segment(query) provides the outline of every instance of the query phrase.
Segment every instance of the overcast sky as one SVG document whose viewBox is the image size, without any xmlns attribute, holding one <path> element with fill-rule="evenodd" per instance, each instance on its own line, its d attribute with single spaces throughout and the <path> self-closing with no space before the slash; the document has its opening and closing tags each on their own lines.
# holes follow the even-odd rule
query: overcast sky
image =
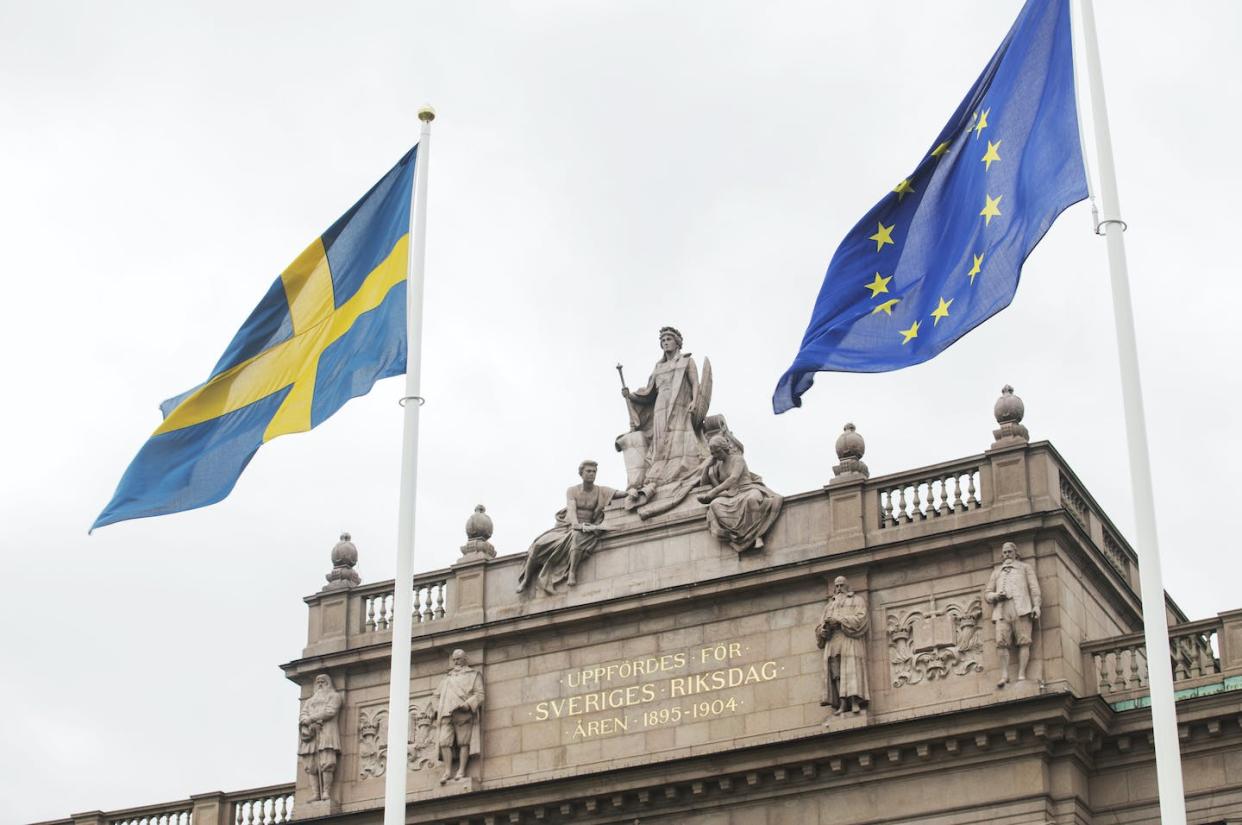
<svg viewBox="0 0 1242 825">
<path fill-rule="evenodd" d="M 1134 529 L 1105 251 L 1083 203 L 1066 211 L 1028 261 L 1014 305 L 929 363 L 886 375 L 821 375 L 801 410 L 773 417 L 769 394 L 796 351 L 826 264 L 844 233 L 919 160 L 1011 25 L 1019 2 L 504 3 L 0 2 L 0 233 L 3 237 L 3 556 L 0 819 L 21 822 L 287 781 L 295 775 L 296 691 L 276 666 L 299 655 L 306 636 L 304 596 L 320 588 L 338 532 L 353 531 L 365 582 L 391 577 L 396 529 L 401 381 L 385 381 L 313 432 L 266 444 L 225 502 L 202 510 L 86 531 L 158 419 L 157 402 L 201 382 L 274 277 L 415 142 L 419 103 L 437 106 L 430 197 L 416 570 L 451 564 L 473 505 L 487 505 L 500 553 L 517 552 L 550 523 L 582 457 L 599 458 L 601 483 L 623 487 L 625 472 L 612 440 L 628 426 L 614 364 L 637 386 L 656 362 L 658 327 L 678 325 L 691 352 L 714 363 L 715 401 L 769 486 L 791 495 L 826 483 L 843 422 L 858 424 L 873 476 L 972 454 L 990 445 L 993 401 L 1007 382 L 1025 399 L 1032 438 L 1051 440 L 1130 539 Z M 1242 4 L 1101 1 L 1098 12 L 1143 368 L 1165 585 L 1193 618 L 1241 606 L 1231 469 L 1238 459 L 1239 317 L 1242 290 L 1236 246 Z"/>
</svg>

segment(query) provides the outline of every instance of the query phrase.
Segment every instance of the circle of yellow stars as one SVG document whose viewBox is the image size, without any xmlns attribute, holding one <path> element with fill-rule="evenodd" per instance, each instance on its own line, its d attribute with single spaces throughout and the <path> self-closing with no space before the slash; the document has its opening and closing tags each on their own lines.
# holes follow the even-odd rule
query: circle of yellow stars
<svg viewBox="0 0 1242 825">
<path fill-rule="evenodd" d="M 978 215 L 984 219 L 984 225 L 989 227 L 992 218 L 1003 216 L 1000 207 L 1003 195 L 993 196 L 985 191 L 985 203 Z M 886 245 L 895 245 L 893 234 L 897 224 L 887 225 L 878 220 L 876 233 L 868 237 L 876 243 L 876 253 L 880 253 Z M 873 279 L 864 285 L 870 292 L 870 298 L 874 300 L 885 294 L 890 294 L 889 285 L 894 276 L 884 276 L 876 271 Z M 989 125 L 988 121 L 991 111 L 990 107 L 974 114 L 965 132 L 974 134 L 974 140 L 978 141 Z M 999 152 L 1003 140 L 988 140 L 980 162 L 984 163 L 986 172 L 990 171 L 993 164 L 1003 160 Z M 943 318 L 948 318 L 954 300 L 940 296 L 937 307 L 930 314 L 935 328 Z M 973 286 L 976 277 L 983 274 L 984 252 L 972 254 L 972 265 L 966 274 Z M 874 305 L 870 315 L 882 313 L 891 317 L 895 306 L 900 302 L 901 298 L 887 298 Z M 918 337 L 923 322 L 915 319 L 907 329 L 899 330 L 903 346 Z M 904 178 L 892 189 L 900 204 L 905 196 L 916 193 L 910 178 Z M 944 141 L 935 146 L 930 153 L 931 158 L 939 159 L 948 154 L 952 147 L 952 141 Z"/>
</svg>

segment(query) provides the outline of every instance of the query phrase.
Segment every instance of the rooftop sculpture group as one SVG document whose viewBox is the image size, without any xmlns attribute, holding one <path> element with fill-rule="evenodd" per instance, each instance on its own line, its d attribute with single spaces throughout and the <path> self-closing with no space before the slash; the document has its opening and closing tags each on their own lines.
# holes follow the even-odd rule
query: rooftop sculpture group
<svg viewBox="0 0 1242 825">
<path fill-rule="evenodd" d="M 744 446 L 729 430 L 722 416 L 708 414 L 712 391 L 711 362 L 704 358 L 702 376 L 691 354 L 682 351 L 684 337 L 675 327 L 662 327 L 658 333 L 662 354 L 643 389 L 630 389 L 625 383 L 622 365 L 617 364 L 631 429 L 616 439 L 615 447 L 623 456 L 628 475 L 624 492 L 596 484 L 598 462 L 583 460 L 578 469 L 582 482 L 566 490 L 566 506 L 555 515 L 555 525 L 532 541 L 516 590 L 526 592 L 536 583 L 540 591 L 551 595 L 559 584 L 576 585 L 580 563 L 595 551 L 608 528 L 606 519 L 612 499 L 624 497 L 623 509 L 645 519 L 673 510 L 698 489 L 697 502 L 708 507 L 704 516 L 711 532 L 739 553 L 764 548 L 763 538 L 778 517 L 784 500 L 751 472 L 744 457 Z"/>
</svg>

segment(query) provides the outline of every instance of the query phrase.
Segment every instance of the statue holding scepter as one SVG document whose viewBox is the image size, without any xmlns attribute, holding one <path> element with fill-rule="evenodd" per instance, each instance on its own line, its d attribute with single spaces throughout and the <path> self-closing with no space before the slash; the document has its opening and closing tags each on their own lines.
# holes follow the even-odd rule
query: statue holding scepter
<svg viewBox="0 0 1242 825">
<path fill-rule="evenodd" d="M 671 509 L 681 502 L 698 482 L 703 466 L 710 456 L 702 431 L 711 396 L 711 363 L 705 359 L 702 381 L 691 353 L 682 353 L 683 336 L 675 327 L 663 327 L 658 335 L 662 354 L 644 388 L 635 390 L 626 387 L 621 369 L 622 391 L 630 415 L 630 433 L 617 438 L 617 448 L 624 453 L 629 476 L 625 507 L 645 518 Z"/>
</svg>

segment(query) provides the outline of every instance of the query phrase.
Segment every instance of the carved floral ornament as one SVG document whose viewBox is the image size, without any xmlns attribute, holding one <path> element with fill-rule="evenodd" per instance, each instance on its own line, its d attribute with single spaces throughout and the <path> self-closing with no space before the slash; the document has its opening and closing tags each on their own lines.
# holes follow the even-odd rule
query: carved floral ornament
<svg viewBox="0 0 1242 825">
<path fill-rule="evenodd" d="M 928 604 L 889 611 L 886 619 L 892 684 L 896 687 L 983 671 L 982 656 L 983 645 L 979 627 L 983 613 L 981 600 L 975 593 L 948 597 L 938 607 L 936 596 L 932 593 Z"/>
<path fill-rule="evenodd" d="M 361 778 L 379 777 L 385 774 L 387 767 L 388 746 L 386 741 L 388 712 L 386 706 L 360 709 L 358 730 L 359 740 L 359 774 Z M 407 744 L 407 768 L 412 771 L 441 766 L 435 735 L 431 707 L 429 702 L 420 703 L 416 701 L 409 708 L 409 722 L 410 740 Z"/>
</svg>

